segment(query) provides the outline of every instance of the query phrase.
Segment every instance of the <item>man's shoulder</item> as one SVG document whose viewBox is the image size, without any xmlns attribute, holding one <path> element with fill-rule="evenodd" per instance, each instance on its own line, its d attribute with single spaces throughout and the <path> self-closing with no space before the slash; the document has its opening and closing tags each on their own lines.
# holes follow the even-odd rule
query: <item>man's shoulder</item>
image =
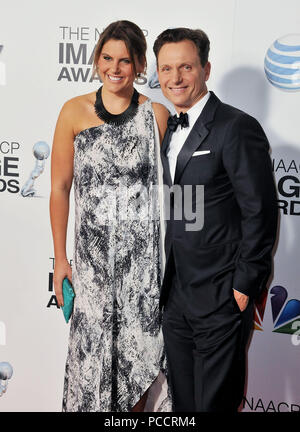
<svg viewBox="0 0 300 432">
<path fill-rule="evenodd" d="M 253 116 L 239 108 L 232 105 L 228 103 L 224 102 L 217 98 L 218 102 L 219 102 L 217 107 L 215 119 L 223 122 L 239 125 L 239 124 L 243 125 L 247 124 L 251 125 L 257 125 L 260 123 Z"/>
<path fill-rule="evenodd" d="M 218 103 L 215 115 L 214 120 L 213 126 L 214 130 L 218 132 L 224 136 L 224 132 L 229 140 L 230 139 L 238 134 L 239 135 L 242 133 L 247 135 L 250 131 L 253 136 L 256 136 L 262 138 L 267 139 L 264 131 L 262 126 L 258 120 L 254 117 L 248 113 L 234 106 L 224 102 L 217 99 Z"/>
<path fill-rule="evenodd" d="M 218 112 L 219 115 L 222 114 L 234 119 L 236 118 L 249 117 L 247 116 L 251 117 L 250 115 L 241 109 L 228 103 L 224 102 L 219 99 Z"/>
</svg>

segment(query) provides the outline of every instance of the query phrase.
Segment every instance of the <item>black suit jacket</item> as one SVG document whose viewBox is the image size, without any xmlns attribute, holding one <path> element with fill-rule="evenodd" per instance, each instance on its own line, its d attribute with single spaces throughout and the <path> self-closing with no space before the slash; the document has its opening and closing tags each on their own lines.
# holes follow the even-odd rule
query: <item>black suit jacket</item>
<svg viewBox="0 0 300 432">
<path fill-rule="evenodd" d="M 245 113 L 229 105 L 223 103 L 211 92 L 210 97 L 191 131 L 178 156 L 174 181 L 174 185 L 204 185 L 204 225 L 200 231 L 186 231 L 186 223 L 191 223 L 184 217 L 180 220 L 173 220 L 174 203 L 171 198 L 171 218 L 167 222 L 165 243 L 166 257 L 166 265 L 160 300 L 161 308 L 166 302 L 175 269 L 181 290 L 192 314 L 203 316 L 217 311 L 233 295 L 232 287 L 253 298 L 261 292 L 269 277 L 271 270 L 272 257 L 271 253 L 276 238 L 278 210 L 268 142 L 264 132 L 257 120 Z M 167 155 L 171 134 L 168 129 L 161 147 L 161 157 L 164 170 L 164 185 L 172 186 Z M 193 156 L 194 151 L 210 150 L 208 154 Z M 193 205 L 195 209 L 195 190 L 193 196 Z"/>
</svg>

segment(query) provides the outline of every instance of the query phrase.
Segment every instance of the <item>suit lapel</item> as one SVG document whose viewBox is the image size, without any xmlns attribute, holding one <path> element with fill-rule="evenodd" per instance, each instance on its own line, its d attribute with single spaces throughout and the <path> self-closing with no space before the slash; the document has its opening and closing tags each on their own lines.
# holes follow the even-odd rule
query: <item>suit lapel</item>
<svg viewBox="0 0 300 432">
<path fill-rule="evenodd" d="M 194 152 L 202 143 L 209 134 L 210 133 L 211 125 L 214 119 L 216 109 L 220 102 L 213 92 L 210 92 L 210 96 L 201 113 L 194 125 L 185 142 L 181 150 L 178 155 L 175 174 L 174 184 L 178 184 L 185 168 L 188 162 L 192 156 Z"/>
<path fill-rule="evenodd" d="M 209 133 L 209 131 L 204 124 L 201 124 L 200 127 L 195 128 L 194 126 L 188 136 L 181 150 L 178 155 L 175 173 L 174 184 L 178 184 L 180 179 L 187 164 L 194 152 L 202 143 Z"/>
</svg>

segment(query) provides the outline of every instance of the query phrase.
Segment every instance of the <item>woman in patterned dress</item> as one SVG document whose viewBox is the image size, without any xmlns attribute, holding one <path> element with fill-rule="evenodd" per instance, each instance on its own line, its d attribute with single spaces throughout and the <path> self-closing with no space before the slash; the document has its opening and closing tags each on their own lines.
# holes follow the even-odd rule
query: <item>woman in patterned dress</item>
<svg viewBox="0 0 300 432">
<path fill-rule="evenodd" d="M 158 196 L 154 191 L 160 180 L 159 144 L 164 134 L 169 113 L 163 105 L 151 102 L 147 97 L 134 91 L 133 83 L 137 76 L 145 70 L 146 60 L 146 40 L 140 28 L 128 21 L 118 21 L 109 25 L 102 33 L 95 49 L 94 66 L 103 84 L 99 90 L 71 99 L 65 103 L 60 113 L 55 130 L 52 153 L 50 212 L 55 256 L 54 284 L 58 305 L 63 305 L 62 281 L 65 276 L 72 282 L 76 296 L 71 323 L 64 386 L 63 411 L 143 411 L 150 388 L 164 366 L 164 353 L 160 322 L 159 299 L 163 254 L 161 244 L 163 223 L 159 217 L 148 217 L 154 207 L 161 215 Z M 75 236 L 72 270 L 66 258 L 66 237 L 69 207 L 69 196 L 72 183 L 74 184 L 75 209 Z"/>
</svg>

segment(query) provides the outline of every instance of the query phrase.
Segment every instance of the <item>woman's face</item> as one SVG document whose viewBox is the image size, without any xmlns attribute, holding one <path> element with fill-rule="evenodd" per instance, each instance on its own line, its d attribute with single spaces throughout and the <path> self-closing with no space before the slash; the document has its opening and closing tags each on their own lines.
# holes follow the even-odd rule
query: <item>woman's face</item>
<svg viewBox="0 0 300 432">
<path fill-rule="evenodd" d="M 98 72 L 102 81 L 104 86 L 110 91 L 114 93 L 118 93 L 123 92 L 132 88 L 135 77 L 133 64 L 124 41 L 120 40 L 110 39 L 103 45 L 98 62 Z M 143 71 L 143 66 L 136 62 L 137 73 Z"/>
</svg>

